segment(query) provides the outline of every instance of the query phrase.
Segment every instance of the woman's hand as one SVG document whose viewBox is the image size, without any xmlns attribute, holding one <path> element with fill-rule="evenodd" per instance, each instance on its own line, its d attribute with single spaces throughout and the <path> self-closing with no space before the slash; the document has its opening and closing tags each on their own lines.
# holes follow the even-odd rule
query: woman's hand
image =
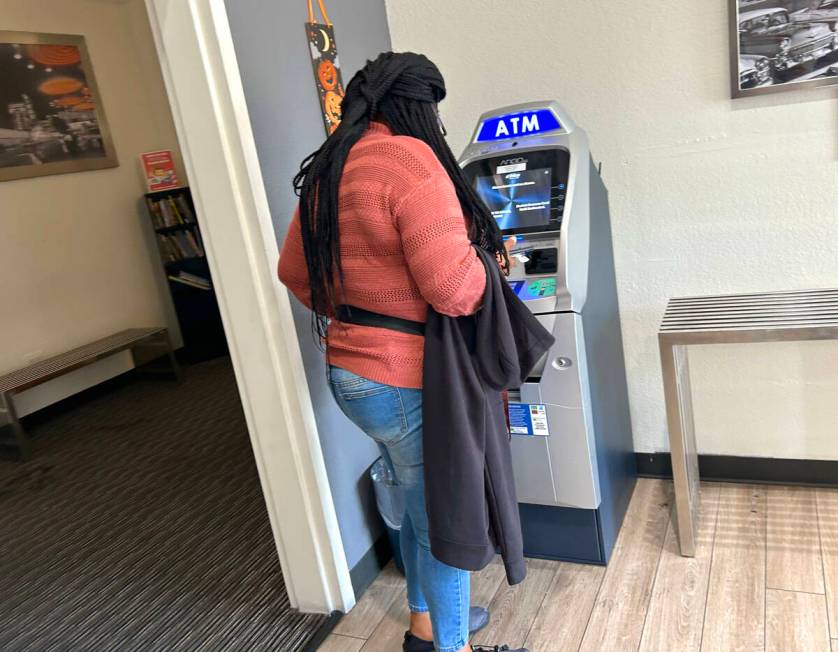
<svg viewBox="0 0 838 652">
<path fill-rule="evenodd" d="M 517 243 L 517 238 L 514 236 L 510 236 L 504 240 L 504 247 L 506 250 L 508 261 L 509 261 L 508 268 L 504 268 L 504 261 L 500 255 L 497 256 L 498 263 L 507 276 L 512 268 L 516 266 L 518 262 L 516 258 L 511 255 L 510 253 Z"/>
<path fill-rule="evenodd" d="M 512 257 L 510 253 L 513 250 L 517 243 L 517 236 L 509 236 L 504 242 L 504 246 L 510 258 L 510 261 L 512 261 Z"/>
</svg>

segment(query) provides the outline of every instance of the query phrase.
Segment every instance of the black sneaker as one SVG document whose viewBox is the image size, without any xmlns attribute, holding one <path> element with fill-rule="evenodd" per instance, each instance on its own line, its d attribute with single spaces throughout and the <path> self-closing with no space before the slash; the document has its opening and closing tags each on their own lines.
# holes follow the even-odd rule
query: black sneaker
<svg viewBox="0 0 838 652">
<path fill-rule="evenodd" d="M 403 652 L 434 652 L 434 645 L 433 641 L 426 641 L 413 636 L 409 631 L 405 633 L 403 645 Z"/>
<path fill-rule="evenodd" d="M 473 634 L 482 629 L 487 625 L 490 619 L 490 615 L 488 609 L 480 607 L 470 607 L 469 614 L 469 634 Z M 403 652 L 434 652 L 433 642 L 421 639 L 411 634 L 408 630 L 405 634 L 403 646 Z M 509 648 L 499 648 L 499 651 Z"/>
<path fill-rule="evenodd" d="M 434 645 L 432 641 L 425 641 L 414 636 L 406 631 L 403 644 L 403 652 L 434 652 Z M 507 645 L 499 646 L 480 646 L 472 645 L 472 652 L 530 652 L 525 648 L 510 649 Z"/>
</svg>

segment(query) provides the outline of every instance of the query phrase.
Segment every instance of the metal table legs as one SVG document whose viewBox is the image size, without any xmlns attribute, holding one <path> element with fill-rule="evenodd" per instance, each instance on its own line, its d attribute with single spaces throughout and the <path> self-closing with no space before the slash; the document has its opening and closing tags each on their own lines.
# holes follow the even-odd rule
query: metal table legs
<svg viewBox="0 0 838 652">
<path fill-rule="evenodd" d="M 2 422 L 0 422 L 0 428 L 4 427 L 10 429 L 12 433 L 12 440 L 17 447 L 22 460 L 28 460 L 31 455 L 31 448 L 29 439 L 26 435 L 16 413 L 11 394 L 0 391 L 0 418 L 2 418 Z"/>
<path fill-rule="evenodd" d="M 695 556 L 695 537 L 700 501 L 698 462 L 691 396 L 687 347 L 683 345 L 669 344 L 661 342 L 660 349 L 674 484 L 675 488 L 675 521 L 681 554 L 685 556 Z"/>
</svg>

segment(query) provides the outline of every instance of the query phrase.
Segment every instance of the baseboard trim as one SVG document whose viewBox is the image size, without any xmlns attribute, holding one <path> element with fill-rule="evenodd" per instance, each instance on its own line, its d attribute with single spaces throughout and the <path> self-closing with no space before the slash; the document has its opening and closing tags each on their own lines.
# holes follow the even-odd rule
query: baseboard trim
<svg viewBox="0 0 838 652">
<path fill-rule="evenodd" d="M 392 557 L 392 552 L 387 535 L 384 533 L 379 537 L 362 557 L 350 570 L 350 577 L 356 599 L 360 597 Z"/>
<path fill-rule="evenodd" d="M 747 482 L 765 484 L 781 484 L 838 487 L 838 460 L 817 460 L 709 455 L 698 455 L 699 475 L 704 480 L 732 482 Z M 671 458 L 668 452 L 662 453 L 635 453 L 638 475 L 644 477 L 672 478 Z"/>
</svg>

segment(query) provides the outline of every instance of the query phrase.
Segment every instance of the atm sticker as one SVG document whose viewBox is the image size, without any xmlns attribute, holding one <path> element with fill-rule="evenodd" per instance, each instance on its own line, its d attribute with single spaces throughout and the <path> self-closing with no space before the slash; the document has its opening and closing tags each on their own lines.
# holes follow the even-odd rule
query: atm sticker
<svg viewBox="0 0 838 652">
<path fill-rule="evenodd" d="M 509 403 L 508 409 L 510 426 L 510 433 L 516 435 L 543 436 L 549 436 L 549 431 L 547 419 L 546 406 L 542 404 Z"/>
</svg>

